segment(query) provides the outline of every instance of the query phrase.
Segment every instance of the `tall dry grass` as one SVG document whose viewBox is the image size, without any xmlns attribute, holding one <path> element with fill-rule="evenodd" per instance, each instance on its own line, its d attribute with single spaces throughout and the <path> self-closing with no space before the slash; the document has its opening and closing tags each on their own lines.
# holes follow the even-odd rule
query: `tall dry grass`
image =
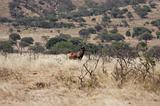
<svg viewBox="0 0 160 106">
<path fill-rule="evenodd" d="M 80 84 L 79 77 L 84 70 L 83 64 L 88 60 L 86 56 L 81 60 L 69 60 L 67 55 L 40 55 L 35 58 L 34 55 L 25 54 L 21 55 L 17 54 L 8 54 L 7 57 L 0 55 L 0 105 L 6 104 L 6 106 L 18 105 L 25 106 L 29 105 L 36 106 L 42 105 L 53 106 L 59 105 L 62 106 L 68 106 L 73 105 L 82 106 L 89 105 L 102 106 L 106 105 L 111 106 L 118 106 L 116 105 L 128 106 L 129 104 L 133 106 L 137 105 L 144 106 L 142 105 L 149 106 L 154 106 L 160 104 L 159 95 L 149 92 L 143 87 L 136 86 L 132 83 L 126 83 L 124 88 L 117 88 L 116 83 L 112 78 L 111 73 L 114 68 L 115 60 L 106 63 L 105 68 L 108 74 L 103 74 L 102 69 L 102 61 L 99 62 L 95 73 L 98 83 L 94 90 L 90 85 L 90 80 L 86 80 L 86 88 L 79 90 Z M 95 61 L 91 60 L 88 65 L 88 68 L 91 69 L 95 66 Z M 149 86 L 150 88 L 150 83 L 147 87 L 147 90 Z M 157 65 L 157 70 L 159 69 Z"/>
</svg>

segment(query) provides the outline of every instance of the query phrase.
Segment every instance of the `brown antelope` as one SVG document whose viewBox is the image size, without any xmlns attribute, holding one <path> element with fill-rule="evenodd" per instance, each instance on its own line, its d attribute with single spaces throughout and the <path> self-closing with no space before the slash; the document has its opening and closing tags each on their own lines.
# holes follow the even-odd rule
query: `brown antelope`
<svg viewBox="0 0 160 106">
<path fill-rule="evenodd" d="M 77 59 L 81 60 L 83 57 L 85 52 L 85 48 L 83 47 L 79 50 L 81 51 L 76 52 L 72 52 L 68 54 L 70 60 L 71 59 Z"/>
</svg>

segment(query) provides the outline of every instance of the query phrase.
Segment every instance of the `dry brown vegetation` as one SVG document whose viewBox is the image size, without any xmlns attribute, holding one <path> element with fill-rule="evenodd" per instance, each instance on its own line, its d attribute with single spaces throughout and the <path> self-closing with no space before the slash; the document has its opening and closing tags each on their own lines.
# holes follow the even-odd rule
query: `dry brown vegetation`
<svg viewBox="0 0 160 106">
<path fill-rule="evenodd" d="M 71 106 L 140 106 L 160 106 L 160 66 L 158 61 L 151 61 L 147 58 L 142 57 L 134 58 L 134 59 L 123 57 L 125 58 L 115 58 L 104 56 L 98 55 L 89 57 L 85 55 L 82 60 L 70 60 L 67 55 L 59 55 L 31 54 L 25 53 L 21 55 L 12 53 L 14 54 L 6 54 L 4 55 L 0 54 L 0 106 Z M 78 26 L 80 23 L 72 21 L 74 20 L 63 19 L 59 19 L 58 22 L 71 22 L 79 27 L 71 28 L 52 28 L 48 29 L 46 28 L 30 27 L 20 26 L 14 27 L 11 23 L 6 23 L 0 24 L 0 41 L 4 41 L 8 40 L 8 36 L 12 33 L 19 33 L 23 37 L 33 37 L 35 42 L 39 42 L 46 43 L 47 40 L 44 41 L 43 37 L 51 38 L 56 36 L 60 34 L 68 34 L 74 37 L 79 37 L 79 31 L 84 28 L 93 27 L 98 23 L 101 24 L 102 20 L 102 15 L 98 15 L 96 16 L 84 17 L 86 26 L 82 27 Z M 160 30 L 156 27 L 150 24 L 144 25 L 147 23 L 160 18 L 160 2 L 156 0 L 157 5 L 152 10 L 147 16 L 147 18 L 140 18 L 133 9 L 131 5 L 121 8 L 126 8 L 133 14 L 134 18 L 133 21 L 127 18 L 122 19 L 120 18 L 111 18 L 112 23 L 111 21 L 110 25 L 103 29 L 112 30 L 114 26 L 117 26 L 118 32 L 126 37 L 125 42 L 129 43 L 133 46 L 137 45 L 139 41 L 137 39 L 125 36 L 126 30 L 131 30 L 135 27 L 143 27 L 147 28 L 151 30 L 154 37 L 156 36 L 156 32 Z M 0 0 L 0 17 L 4 17 L 11 18 L 9 11 L 9 2 L 13 0 Z M 25 8 L 21 8 L 25 12 L 25 16 L 39 16 L 32 11 Z M 148 42 L 149 47 L 156 45 L 160 45 L 160 39 L 154 39 Z M 95 36 L 101 32 L 99 32 L 88 39 L 88 42 L 96 44 L 101 43 L 99 40 L 95 40 Z M 79 7 L 84 4 L 84 0 L 72 0 L 73 4 Z M 119 26 L 124 19 L 128 22 L 129 27 Z M 93 0 L 99 3 L 107 0 Z M 92 22 L 92 18 L 96 18 L 96 21 Z"/>
<path fill-rule="evenodd" d="M 14 106 L 12 105 L 25 106 L 30 105 L 35 106 L 44 105 L 51 106 L 55 106 L 59 105 L 62 106 L 69 106 L 73 105 L 84 106 L 88 105 L 101 106 L 107 105 L 108 106 L 115 106 L 119 105 L 122 106 L 126 106 L 130 105 L 133 106 L 158 106 L 160 103 L 160 99 L 159 90 L 154 91 L 156 87 L 158 89 L 158 84 L 154 85 L 148 82 L 140 83 L 141 82 L 128 81 L 124 84 L 122 88 L 117 87 L 117 82 L 113 79 L 111 73 L 113 72 L 116 61 L 109 62 L 105 63 L 105 69 L 108 74 L 104 74 L 101 70 L 102 70 L 101 62 L 103 61 L 99 60 L 96 70 L 95 74 L 97 83 L 95 87 L 89 85 L 91 84 L 90 80 L 84 80 L 88 82 L 82 88 L 81 86 L 79 78 L 82 74 L 82 69 L 85 73 L 85 69 L 83 66 L 86 62 L 88 60 L 85 56 L 82 61 L 76 60 L 69 60 L 66 55 L 40 55 L 36 58 L 28 54 L 24 54 L 21 56 L 18 54 L 11 54 L 6 57 L 1 55 L 0 56 L 0 105 L 3 106 Z M 87 66 L 88 69 L 94 69 L 96 62 L 95 60 L 91 60 Z M 159 72 L 159 65 L 157 65 L 155 70 L 156 73 Z"/>
</svg>

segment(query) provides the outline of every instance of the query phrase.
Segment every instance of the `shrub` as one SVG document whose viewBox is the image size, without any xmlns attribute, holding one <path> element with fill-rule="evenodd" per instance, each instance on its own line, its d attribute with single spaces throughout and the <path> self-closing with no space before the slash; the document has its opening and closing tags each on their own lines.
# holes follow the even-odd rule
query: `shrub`
<svg viewBox="0 0 160 106">
<path fill-rule="evenodd" d="M 132 37 L 137 37 L 145 33 L 150 33 L 152 32 L 148 29 L 143 27 L 135 27 L 134 26 L 133 31 Z"/>
<path fill-rule="evenodd" d="M 9 23 L 13 21 L 5 17 L 0 17 L 0 23 Z"/>
<path fill-rule="evenodd" d="M 124 27 L 128 27 L 129 25 L 127 21 L 126 20 L 122 20 L 122 23 Z"/>
<path fill-rule="evenodd" d="M 123 35 L 119 34 L 112 34 L 110 35 L 112 40 L 119 41 L 123 41 L 125 38 Z"/>
<path fill-rule="evenodd" d="M 33 44 L 34 40 L 32 37 L 23 37 L 21 40 L 21 42 L 24 42 L 29 44 Z"/>
<path fill-rule="evenodd" d="M 21 39 L 21 36 L 20 35 L 16 33 L 13 33 L 9 35 L 9 40 L 11 43 L 12 44 L 16 44 L 16 41 Z"/>
<path fill-rule="evenodd" d="M 111 18 L 105 14 L 104 16 L 103 14 L 102 21 L 102 22 L 109 23 L 111 22 Z"/>
<path fill-rule="evenodd" d="M 147 44 L 148 43 L 141 41 L 143 42 L 139 42 L 136 47 L 138 51 L 146 51 L 148 49 Z"/>
<path fill-rule="evenodd" d="M 132 18 L 133 18 L 133 16 L 131 12 L 129 12 L 128 11 L 127 16 L 129 19 Z"/>
<path fill-rule="evenodd" d="M 77 37 L 74 37 L 69 40 L 73 45 L 81 47 L 84 46 L 84 43 L 82 39 Z"/>
<path fill-rule="evenodd" d="M 97 32 L 99 32 L 103 29 L 101 25 L 96 25 L 95 28 Z"/>
<path fill-rule="evenodd" d="M 160 60 L 160 46 L 153 46 L 153 47 L 149 49 L 148 54 L 152 57 L 158 60 Z"/>
<path fill-rule="evenodd" d="M 132 57 L 133 58 L 137 56 L 137 54 L 134 48 L 131 47 L 128 43 L 124 42 L 114 42 L 111 44 L 111 48 L 110 52 L 111 56 L 118 58 L 125 58 Z"/>
<path fill-rule="evenodd" d="M 90 37 L 90 35 L 89 37 L 90 33 L 88 29 L 82 29 L 79 31 L 80 37 L 81 37 L 86 39 Z"/>
<path fill-rule="evenodd" d="M 58 18 L 55 13 L 49 13 L 51 14 L 47 14 L 45 17 L 46 19 L 52 21 L 50 22 L 54 22 L 58 21 Z"/>
<path fill-rule="evenodd" d="M 137 6 L 133 6 L 133 7 L 138 15 L 142 18 L 145 18 L 147 14 L 148 16 L 148 12 L 151 12 L 151 10 L 149 6 L 145 5 L 142 7 L 139 5 L 135 5 Z"/>
<path fill-rule="evenodd" d="M 76 22 L 86 22 L 86 20 L 84 18 L 80 17 L 72 17 L 72 20 Z"/>
<path fill-rule="evenodd" d="M 151 22 L 152 25 L 155 26 L 160 27 L 160 19 L 158 19 L 156 20 Z"/>
<path fill-rule="evenodd" d="M 0 51 L 6 52 L 9 53 L 13 53 L 13 49 L 12 44 L 8 41 L 2 41 L 4 42 L 0 42 Z"/>
<path fill-rule="evenodd" d="M 31 50 L 35 53 L 42 53 L 46 50 L 45 49 L 40 43 L 35 43 L 35 45 L 30 47 L 29 50 Z"/>
<path fill-rule="evenodd" d="M 129 37 L 131 36 L 131 34 L 130 30 L 127 30 L 126 32 L 126 36 Z"/>
<path fill-rule="evenodd" d="M 125 37 L 124 36 L 120 34 L 114 33 L 102 32 L 104 33 L 102 33 L 99 35 L 98 36 L 99 39 L 101 39 L 101 41 L 105 41 L 103 40 L 107 41 L 111 41 L 113 40 L 117 41 L 121 41 L 125 39 Z"/>
<path fill-rule="evenodd" d="M 156 32 L 157 38 L 158 39 L 160 39 L 160 32 Z"/>
<path fill-rule="evenodd" d="M 96 34 L 96 30 L 93 28 L 91 27 L 87 29 L 90 34 Z"/>
<path fill-rule="evenodd" d="M 102 48 L 98 45 L 96 45 L 92 43 L 89 43 L 85 45 L 85 47 L 87 51 L 86 50 L 87 54 L 91 54 L 98 55 L 101 49 Z"/>
<path fill-rule="evenodd" d="M 70 53 L 68 52 L 73 51 L 77 50 L 77 47 L 70 42 L 68 41 L 63 41 L 56 43 L 51 49 L 52 53 L 55 54 L 66 53 Z"/>
<path fill-rule="evenodd" d="M 139 36 L 139 40 L 147 40 L 145 41 L 149 40 L 152 40 L 153 38 L 152 34 L 150 33 L 145 33 Z"/>
<path fill-rule="evenodd" d="M 64 41 L 68 41 L 66 39 L 59 37 L 54 37 L 50 39 L 49 39 L 47 43 L 46 42 L 46 47 L 47 49 L 51 49 L 56 43 Z"/>
</svg>

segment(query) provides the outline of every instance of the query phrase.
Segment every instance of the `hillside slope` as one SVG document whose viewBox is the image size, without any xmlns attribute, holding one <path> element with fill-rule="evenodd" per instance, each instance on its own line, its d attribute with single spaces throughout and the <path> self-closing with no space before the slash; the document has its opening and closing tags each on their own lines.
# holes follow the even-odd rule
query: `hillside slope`
<svg viewBox="0 0 160 106">
<path fill-rule="evenodd" d="M 108 6 L 117 5 L 122 5 L 126 4 L 126 0 L 88 0 L 90 1 L 84 0 L 50 0 L 1 0 L 0 3 L 0 17 L 6 17 L 10 18 L 10 16 L 14 17 L 29 16 L 44 16 L 48 14 L 52 14 L 56 11 L 62 12 L 74 10 L 79 7 L 92 7 L 92 5 L 104 5 Z M 142 0 L 140 1 L 144 1 L 146 0 Z"/>
</svg>

